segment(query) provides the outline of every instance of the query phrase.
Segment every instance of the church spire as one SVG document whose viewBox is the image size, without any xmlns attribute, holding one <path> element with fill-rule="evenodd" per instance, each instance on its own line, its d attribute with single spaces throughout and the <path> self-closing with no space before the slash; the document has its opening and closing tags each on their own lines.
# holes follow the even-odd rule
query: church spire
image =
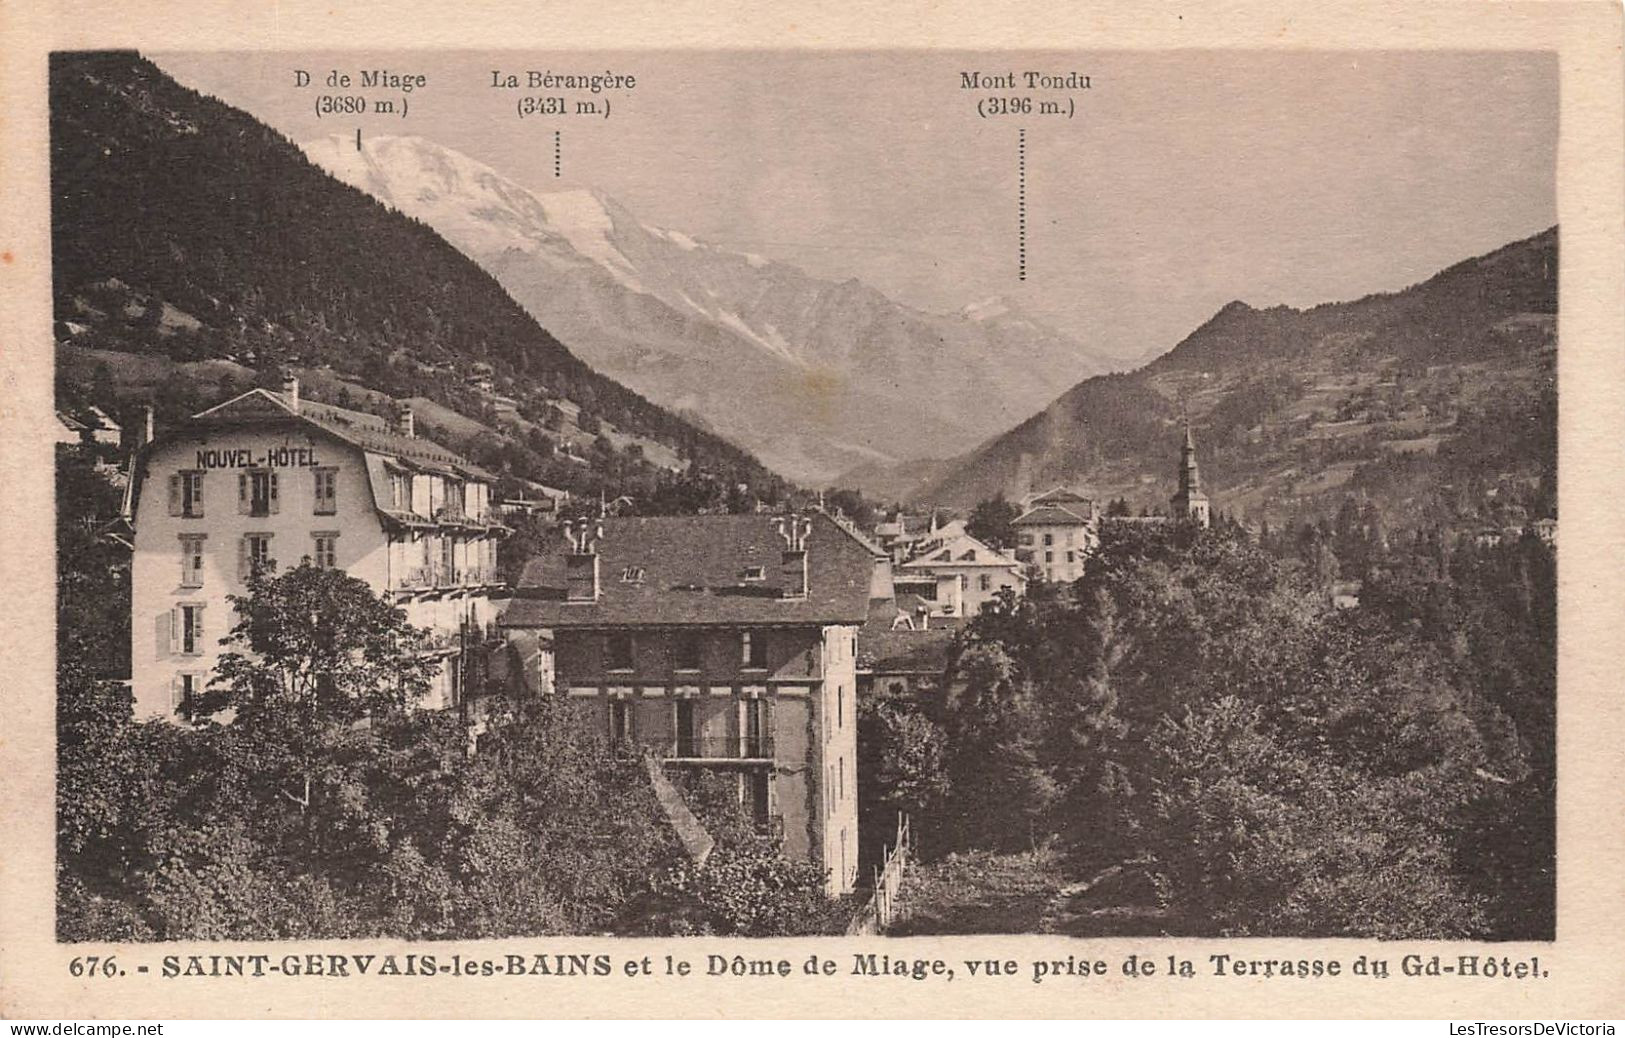
<svg viewBox="0 0 1625 1038">
<path fill-rule="evenodd" d="M 1200 484 L 1200 475 L 1192 429 L 1187 419 L 1184 426 L 1184 438 L 1181 450 L 1181 461 L 1178 476 L 1178 490 L 1171 500 L 1172 512 L 1175 519 L 1188 519 L 1206 528 L 1210 522 L 1210 503 Z"/>
</svg>

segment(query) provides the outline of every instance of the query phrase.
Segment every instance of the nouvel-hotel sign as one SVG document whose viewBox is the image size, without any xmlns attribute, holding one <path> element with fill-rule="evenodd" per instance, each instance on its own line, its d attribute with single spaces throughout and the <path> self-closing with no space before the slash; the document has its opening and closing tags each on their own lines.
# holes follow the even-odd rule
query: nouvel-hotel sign
<svg viewBox="0 0 1625 1038">
<path fill-rule="evenodd" d="M 257 453 L 250 448 L 218 449 L 201 449 L 196 452 L 196 467 L 200 469 L 247 468 L 319 467 L 319 462 L 313 447 L 276 446 Z"/>
</svg>

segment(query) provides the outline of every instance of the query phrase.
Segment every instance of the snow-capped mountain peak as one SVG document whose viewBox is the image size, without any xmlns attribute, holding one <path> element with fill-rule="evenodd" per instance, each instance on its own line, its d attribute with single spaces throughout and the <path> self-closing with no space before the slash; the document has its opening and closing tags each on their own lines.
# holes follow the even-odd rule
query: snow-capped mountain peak
<svg viewBox="0 0 1625 1038">
<path fill-rule="evenodd" d="M 969 320 L 979 322 L 994 319 L 1008 314 L 1011 310 L 1011 304 L 1004 296 L 996 296 L 966 305 L 960 312 L 961 316 Z"/>
<path fill-rule="evenodd" d="M 826 281 L 767 257 L 725 249 L 670 227 L 645 222 L 611 197 L 593 190 L 532 191 L 479 161 L 419 137 L 351 138 L 332 136 L 305 145 L 306 155 L 333 175 L 428 224 L 493 275 L 532 315 L 593 366 L 665 405 L 699 412 L 715 427 L 791 477 L 816 483 L 864 461 L 945 455 L 1017 423 L 1048 402 L 1055 378 L 1079 379 L 1098 370 L 1075 342 L 1033 323 L 1012 320 L 1006 299 L 977 304 L 958 315 L 929 314 L 899 304 L 860 280 Z M 1011 365 L 1005 359 L 1018 353 L 1039 363 Z"/>
</svg>

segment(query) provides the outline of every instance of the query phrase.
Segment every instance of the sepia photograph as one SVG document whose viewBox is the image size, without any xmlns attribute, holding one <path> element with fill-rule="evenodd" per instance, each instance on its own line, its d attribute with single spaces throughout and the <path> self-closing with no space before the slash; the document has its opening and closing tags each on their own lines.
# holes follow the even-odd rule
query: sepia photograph
<svg viewBox="0 0 1625 1038">
<path fill-rule="evenodd" d="M 58 942 L 862 935 L 1553 940 L 1557 932 L 1558 60 L 1540 51 L 415 51 L 167 51 L 59 50 L 48 59 L 56 536 L 56 938 Z"/>
</svg>

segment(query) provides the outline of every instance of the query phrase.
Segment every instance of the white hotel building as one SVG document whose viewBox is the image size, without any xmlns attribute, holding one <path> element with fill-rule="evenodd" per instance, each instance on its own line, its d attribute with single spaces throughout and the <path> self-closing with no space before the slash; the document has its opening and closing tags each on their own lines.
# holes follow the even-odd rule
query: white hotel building
<svg viewBox="0 0 1625 1038">
<path fill-rule="evenodd" d="M 426 708 L 459 705 L 471 644 L 491 631 L 497 541 L 507 530 L 495 519 L 489 474 L 441 446 L 415 436 L 409 410 L 394 429 L 381 417 L 300 399 L 297 381 L 288 379 L 282 394 L 256 389 L 198 414 L 143 447 L 132 472 L 130 510 L 135 532 L 132 571 L 132 687 L 136 717 L 175 717 L 184 698 L 205 686 L 236 616 L 227 595 L 243 594 L 251 567 L 271 561 L 284 571 L 307 558 L 319 566 L 341 569 L 391 597 L 414 625 L 431 629 L 431 650 L 444 660 Z"/>
</svg>

